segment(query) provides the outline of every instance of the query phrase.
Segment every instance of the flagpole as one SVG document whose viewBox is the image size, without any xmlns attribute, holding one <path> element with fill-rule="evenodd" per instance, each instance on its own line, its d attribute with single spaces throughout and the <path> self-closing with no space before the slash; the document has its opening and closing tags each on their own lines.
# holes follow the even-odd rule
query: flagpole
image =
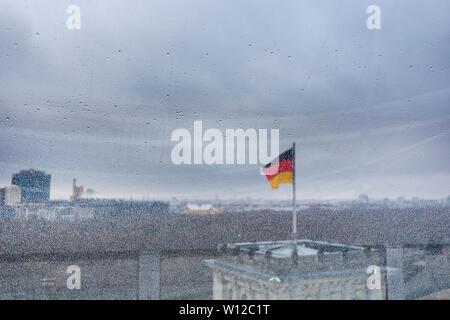
<svg viewBox="0 0 450 320">
<path fill-rule="evenodd" d="M 293 208 L 292 219 L 292 235 L 294 239 L 296 238 L 297 234 L 297 224 L 296 205 L 296 196 L 295 167 L 295 143 L 294 141 L 292 146 L 293 154 L 293 197 L 292 204 Z"/>
</svg>

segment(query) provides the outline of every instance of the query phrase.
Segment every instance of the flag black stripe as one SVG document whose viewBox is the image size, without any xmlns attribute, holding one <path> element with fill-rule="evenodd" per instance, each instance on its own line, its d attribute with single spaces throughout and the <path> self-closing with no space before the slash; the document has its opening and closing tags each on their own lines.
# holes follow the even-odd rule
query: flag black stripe
<svg viewBox="0 0 450 320">
<path fill-rule="evenodd" d="M 268 168 L 274 165 L 283 161 L 284 160 L 293 159 L 293 152 L 292 147 L 281 154 L 271 162 L 268 164 L 264 166 L 264 168 Z"/>
</svg>

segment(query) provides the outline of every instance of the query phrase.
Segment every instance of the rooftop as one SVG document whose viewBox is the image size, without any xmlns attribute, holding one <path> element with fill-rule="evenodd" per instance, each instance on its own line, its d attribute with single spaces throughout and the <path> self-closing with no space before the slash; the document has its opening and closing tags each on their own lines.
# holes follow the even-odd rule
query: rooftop
<svg viewBox="0 0 450 320">
<path fill-rule="evenodd" d="M 219 257 L 204 262 L 214 268 L 219 268 L 224 271 L 256 276 L 257 278 L 264 279 L 276 276 L 283 280 L 316 277 L 324 277 L 358 273 L 365 274 L 368 266 L 373 264 L 385 267 L 385 251 L 381 248 L 362 247 L 317 241 L 302 239 L 298 240 L 236 243 L 218 245 Z"/>
<path fill-rule="evenodd" d="M 228 249 L 230 252 L 233 251 L 253 252 L 255 254 L 262 254 L 264 255 L 270 253 L 273 258 L 287 258 L 292 257 L 295 247 L 297 256 L 312 256 L 320 254 L 355 251 L 360 251 L 361 253 L 364 249 L 363 247 L 351 246 L 340 244 L 331 243 L 319 241 L 315 241 L 303 239 L 297 240 L 278 241 L 235 243 L 223 245 L 219 245 L 219 250 Z"/>
</svg>

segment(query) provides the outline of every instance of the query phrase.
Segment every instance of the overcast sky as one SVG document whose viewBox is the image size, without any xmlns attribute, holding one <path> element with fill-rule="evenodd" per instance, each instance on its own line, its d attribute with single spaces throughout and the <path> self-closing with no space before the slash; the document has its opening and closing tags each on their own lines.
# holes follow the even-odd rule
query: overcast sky
<svg viewBox="0 0 450 320">
<path fill-rule="evenodd" d="M 204 128 L 280 129 L 280 151 L 288 149 L 294 140 L 297 145 L 297 198 L 302 199 L 356 198 L 362 192 L 372 198 L 399 197 L 441 198 L 450 194 L 450 25 L 448 20 L 449 0 L 260 1 L 236 0 L 232 1 L 76 0 L 0 0 L 0 185 L 9 185 L 12 173 L 29 168 L 42 169 L 52 174 L 51 198 L 69 198 L 72 178 L 103 197 L 166 198 L 173 196 L 181 198 L 263 198 L 290 199 L 291 186 L 285 185 L 273 191 L 257 165 L 173 165 L 170 156 L 174 142 L 170 141 L 171 132 L 178 127 L 193 130 L 193 120 L 202 120 Z M 81 30 L 68 30 L 66 9 L 72 3 L 81 7 Z M 366 9 L 372 3 L 381 7 L 381 30 L 368 30 Z"/>
</svg>

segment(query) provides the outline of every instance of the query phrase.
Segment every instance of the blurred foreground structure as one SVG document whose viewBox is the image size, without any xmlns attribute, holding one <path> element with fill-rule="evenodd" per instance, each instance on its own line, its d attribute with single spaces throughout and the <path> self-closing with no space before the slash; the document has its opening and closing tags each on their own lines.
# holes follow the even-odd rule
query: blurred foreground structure
<svg viewBox="0 0 450 320">
<path fill-rule="evenodd" d="M 287 299 L 291 300 L 330 299 L 358 299 L 371 300 L 386 299 L 387 272 L 385 251 L 378 248 L 367 248 L 307 240 L 295 240 L 291 241 L 281 241 L 228 244 L 224 246 L 219 246 L 220 258 L 208 260 L 204 262 L 213 269 L 213 299 Z M 367 270 L 369 266 L 380 266 L 379 282 L 380 287 L 376 289 L 368 289 L 367 280 L 370 275 Z M 390 270 L 395 271 L 395 267 Z"/>
</svg>

